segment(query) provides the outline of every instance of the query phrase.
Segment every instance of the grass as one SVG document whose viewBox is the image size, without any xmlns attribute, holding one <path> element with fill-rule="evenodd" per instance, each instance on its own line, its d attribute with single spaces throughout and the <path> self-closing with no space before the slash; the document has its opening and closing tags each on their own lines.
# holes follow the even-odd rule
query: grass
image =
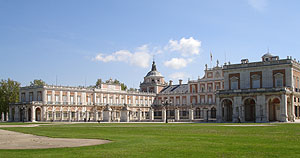
<svg viewBox="0 0 300 158">
<path fill-rule="evenodd" d="M 6 128 L 4 129 L 44 136 L 70 138 L 88 138 L 107 139 L 114 142 L 102 145 L 82 147 L 49 149 L 21 150 L 0 150 L 0 157 L 44 157 L 123 157 L 215 157 L 284 157 L 298 157 L 300 154 L 300 124 L 276 124 L 276 126 L 252 127 L 235 127 L 215 126 L 225 124 L 132 124 L 70 124 L 66 125 L 51 125 L 28 128 Z"/>
</svg>

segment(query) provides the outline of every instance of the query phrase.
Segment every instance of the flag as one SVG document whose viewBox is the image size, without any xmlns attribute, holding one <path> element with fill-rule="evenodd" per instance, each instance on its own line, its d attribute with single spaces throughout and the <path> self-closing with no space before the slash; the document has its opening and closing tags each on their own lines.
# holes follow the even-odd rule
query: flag
<svg viewBox="0 0 300 158">
<path fill-rule="evenodd" d="M 210 59 L 212 62 L 213 57 L 211 51 L 210 54 Z"/>
</svg>

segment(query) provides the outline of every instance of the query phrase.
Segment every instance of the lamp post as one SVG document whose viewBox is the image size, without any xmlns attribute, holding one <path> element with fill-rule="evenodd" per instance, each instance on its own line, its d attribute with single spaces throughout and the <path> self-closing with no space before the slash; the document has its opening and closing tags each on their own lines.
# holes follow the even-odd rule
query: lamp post
<svg viewBox="0 0 300 158">
<path fill-rule="evenodd" d="M 172 104 L 172 102 L 170 99 L 169 101 L 167 100 L 163 101 L 162 102 L 162 103 L 166 110 L 166 122 L 164 123 L 168 123 L 168 106 Z"/>
</svg>

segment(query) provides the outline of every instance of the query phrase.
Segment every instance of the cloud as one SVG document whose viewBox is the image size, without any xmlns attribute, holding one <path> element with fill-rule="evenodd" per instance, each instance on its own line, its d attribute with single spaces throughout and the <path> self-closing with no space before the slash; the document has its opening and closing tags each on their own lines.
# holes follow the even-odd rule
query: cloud
<svg viewBox="0 0 300 158">
<path fill-rule="evenodd" d="M 182 54 L 180 55 L 187 57 L 185 56 L 198 55 L 200 53 L 201 41 L 196 40 L 192 37 L 188 38 L 184 38 L 184 37 L 179 40 L 180 41 L 174 40 L 169 40 L 169 42 L 167 46 L 166 45 L 165 50 L 168 50 L 172 52 L 178 52 Z"/>
<path fill-rule="evenodd" d="M 188 64 L 189 63 L 193 61 L 193 59 L 176 58 L 174 58 L 170 59 L 172 60 L 166 61 L 165 60 L 164 65 L 167 67 L 175 69 L 178 69 L 186 67 Z"/>
<path fill-rule="evenodd" d="M 248 0 L 248 4 L 255 9 L 259 11 L 263 11 L 267 6 L 267 0 Z"/>
<path fill-rule="evenodd" d="M 171 79 L 174 80 L 181 79 L 185 79 L 189 77 L 189 75 L 183 72 L 176 72 L 169 75 L 170 80 Z"/>
<path fill-rule="evenodd" d="M 97 61 L 108 62 L 122 62 L 129 63 L 132 65 L 137 66 L 142 68 L 146 68 L 149 67 L 150 59 L 151 61 L 151 56 L 148 50 L 148 46 L 147 45 L 143 45 L 143 46 L 137 48 L 135 52 L 133 52 L 133 53 L 127 50 L 123 50 L 117 51 L 109 55 L 107 55 L 100 53 L 97 55 L 96 56 L 93 60 Z"/>
</svg>

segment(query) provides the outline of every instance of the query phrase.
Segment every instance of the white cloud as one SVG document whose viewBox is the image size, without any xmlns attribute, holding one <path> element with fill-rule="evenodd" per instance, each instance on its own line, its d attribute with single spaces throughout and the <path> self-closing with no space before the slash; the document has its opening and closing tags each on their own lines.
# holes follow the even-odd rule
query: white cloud
<svg viewBox="0 0 300 158">
<path fill-rule="evenodd" d="M 192 37 L 188 38 L 183 38 L 179 40 L 181 41 L 173 40 L 169 40 L 169 42 L 165 49 L 170 51 L 173 52 L 177 52 L 181 53 L 182 56 L 186 56 L 197 55 L 200 53 L 201 41 L 196 40 Z"/>
<path fill-rule="evenodd" d="M 170 73 L 169 78 L 173 80 L 181 79 L 185 79 L 189 77 L 190 76 L 183 72 L 176 72 L 171 74 Z"/>
<path fill-rule="evenodd" d="M 151 61 L 151 56 L 149 52 L 148 51 L 147 45 L 142 45 L 144 46 L 139 47 L 136 52 L 132 53 L 130 51 L 126 50 L 121 50 L 113 53 L 109 55 L 105 55 L 101 53 L 98 54 L 98 55 L 93 59 L 97 61 L 108 62 L 124 62 L 129 63 L 132 65 L 134 65 L 140 67 L 145 68 L 149 67 L 150 59 Z"/>
<path fill-rule="evenodd" d="M 267 0 L 248 0 L 248 4 L 255 9 L 259 11 L 263 11 L 267 6 Z"/>
<path fill-rule="evenodd" d="M 187 66 L 187 64 L 193 61 L 192 59 L 176 58 L 172 58 L 171 60 L 167 61 L 164 62 L 164 64 L 165 66 L 170 68 L 177 69 L 183 68 Z"/>
</svg>

